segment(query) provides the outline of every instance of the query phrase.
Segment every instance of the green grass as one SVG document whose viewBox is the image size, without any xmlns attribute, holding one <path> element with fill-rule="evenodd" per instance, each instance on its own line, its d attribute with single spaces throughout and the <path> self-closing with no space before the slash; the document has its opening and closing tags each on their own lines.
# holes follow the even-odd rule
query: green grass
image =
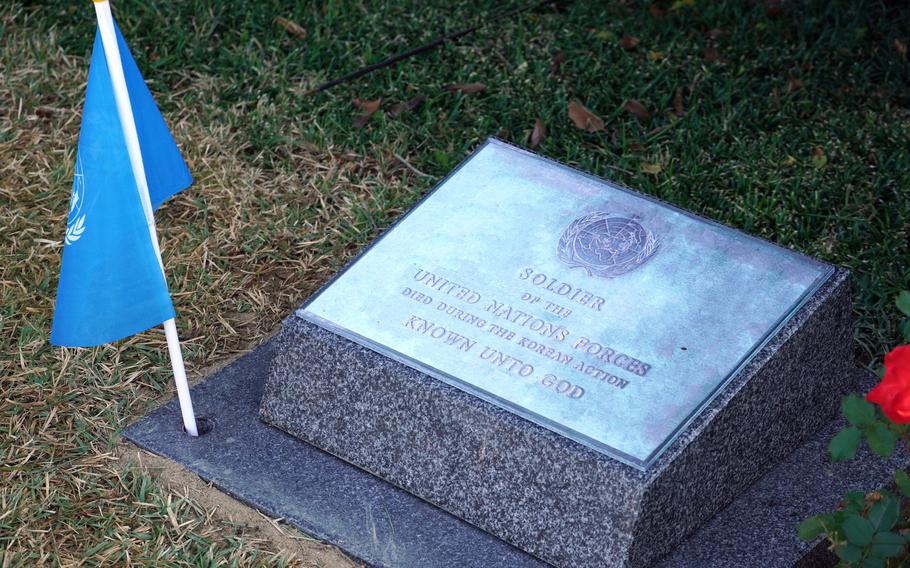
<svg viewBox="0 0 910 568">
<path fill-rule="evenodd" d="M 339 147 L 389 161 L 395 153 L 438 180 L 486 136 L 495 135 L 524 144 L 537 116 L 547 124 L 549 135 L 538 151 L 715 219 L 855 270 L 858 356 L 867 364 L 898 339 L 892 296 L 910 282 L 910 203 L 910 67 L 893 42 L 908 44 L 910 13 L 896 2 L 813 2 L 785 7 L 782 15 L 770 15 L 764 4 L 694 2 L 655 18 L 644 3 L 571 2 L 496 22 L 458 42 L 313 97 L 302 96 L 309 87 L 498 13 L 497 2 L 399 2 L 381 6 L 348 1 L 291 6 L 277 1 L 233 3 L 193 0 L 174 3 L 117 2 L 115 12 L 154 91 L 178 90 L 187 73 L 217 77 L 222 86 L 213 99 L 200 101 L 188 90 L 172 104 L 199 104 L 208 109 L 199 122 L 221 121 L 244 133 L 249 161 L 266 168 L 289 161 L 296 145 Z M 85 54 L 92 37 L 92 13 L 83 6 L 47 3 L 37 17 L 42 26 L 55 26 L 67 53 Z M 363 131 L 352 128 L 353 98 L 404 101 L 417 93 L 429 98 L 419 111 L 393 120 L 378 113 Z M 362 215 L 363 230 L 350 235 L 360 245 L 418 196 L 411 192 L 390 196 L 380 187 Z M 567 119 L 566 105 L 575 98 L 608 121 L 608 132 L 591 134 L 576 130 Z M 488 88 L 477 95 L 452 95 L 441 88 L 447 83 L 482 81 Z M 640 99 L 654 116 L 645 125 L 621 109 L 627 99 Z M 307 39 L 298 41 L 272 22 L 277 15 L 291 19 L 307 29 Z M 673 115 L 673 98 L 678 88 L 684 89 L 685 116 Z M 617 45 L 624 33 L 640 38 L 639 48 L 627 52 Z M 551 57 L 564 52 L 563 77 L 551 72 Z M 704 49 L 716 48 L 721 62 L 705 61 Z M 823 151 L 826 163 L 820 167 L 811 158 L 815 147 Z M 657 175 L 642 172 L 642 164 L 660 164 Z M 426 191 L 431 182 L 418 178 L 415 188 Z M 802 80 L 803 87 L 790 92 L 790 79 Z"/>
<path fill-rule="evenodd" d="M 158 213 L 163 247 L 192 368 L 220 361 L 268 332 L 282 316 L 491 134 L 524 145 L 537 117 L 546 122 L 548 133 L 538 152 L 854 271 L 857 360 L 871 366 L 899 339 L 895 294 L 910 283 L 910 68 L 899 46 L 910 46 L 910 10 L 898 2 L 788 2 L 777 16 L 761 3 L 696 1 L 655 18 L 644 3 L 571 2 L 496 22 L 457 42 L 313 97 L 303 96 L 314 85 L 463 27 L 503 9 L 493 2 L 314 3 L 124 0 L 115 2 L 114 13 L 199 182 Z M 69 534 L 57 552 L 72 561 L 123 531 L 103 524 L 126 514 L 114 504 L 138 499 L 131 485 L 112 490 L 109 506 L 79 522 L 82 470 L 72 465 L 108 452 L 113 435 L 171 390 L 160 334 L 147 333 L 130 342 L 92 350 L 55 350 L 46 345 L 59 259 L 59 240 L 63 232 L 84 71 L 95 28 L 90 4 L 47 0 L 9 7 L 0 21 L 0 112 L 0 229 L 7 241 L 0 241 L 2 297 L 1 369 L 8 377 L 0 406 L 0 427 L 12 437 L 0 444 L 11 486 L 0 495 L 0 546 L 22 551 L 47 531 Z M 385 107 L 418 94 L 428 97 L 420 110 L 392 119 L 379 112 L 362 130 L 353 129 L 354 99 L 383 98 Z M 201 544 L 175 530 L 173 561 L 188 563 L 216 541 L 231 550 L 232 542 L 207 535 Z M 607 122 L 606 132 L 580 132 L 567 118 L 567 103 L 577 99 Z M 488 88 L 474 95 L 450 94 L 444 84 L 482 81 Z M 639 99 L 654 116 L 644 124 L 622 109 L 628 99 Z M 277 15 L 293 20 L 308 31 L 303 41 L 272 23 Z M 627 52 L 617 44 L 625 33 L 641 39 L 638 48 Z M 47 125 L 34 117 L 41 105 L 59 109 Z M 553 73 L 551 60 L 559 52 L 566 55 L 561 74 Z M 682 88 L 685 113 L 677 117 L 673 97 Z M 54 408 L 52 442 L 42 428 Z M 210 522 L 196 519 L 192 535 L 209 530 Z M 707 61 L 706 48 L 715 48 L 721 60 Z M 398 157 L 428 176 L 415 175 Z M 198 517 L 187 504 L 185 519 Z"/>
</svg>

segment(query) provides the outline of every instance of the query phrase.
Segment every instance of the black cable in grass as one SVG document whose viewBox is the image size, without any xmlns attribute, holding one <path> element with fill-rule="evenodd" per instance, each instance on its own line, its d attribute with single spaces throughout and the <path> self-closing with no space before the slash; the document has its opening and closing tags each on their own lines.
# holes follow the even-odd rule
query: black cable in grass
<svg viewBox="0 0 910 568">
<path fill-rule="evenodd" d="M 305 92 L 303 96 L 309 96 L 321 92 L 338 85 L 358 78 L 377 70 L 391 66 L 401 61 L 432 50 L 448 42 L 470 34 L 477 30 L 498 20 L 514 16 L 521 13 L 559 2 L 561 0 L 541 0 L 490 17 L 487 21 L 459 31 L 438 38 L 431 42 L 406 51 L 381 61 L 356 70 L 343 76 L 321 84 Z"/>
</svg>

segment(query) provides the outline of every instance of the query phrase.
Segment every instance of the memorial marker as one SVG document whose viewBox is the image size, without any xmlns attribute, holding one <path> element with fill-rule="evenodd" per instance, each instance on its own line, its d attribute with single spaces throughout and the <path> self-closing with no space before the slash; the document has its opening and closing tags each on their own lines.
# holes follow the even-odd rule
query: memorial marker
<svg viewBox="0 0 910 568">
<path fill-rule="evenodd" d="M 644 566 L 667 552 L 832 417 L 853 376 L 849 284 L 847 272 L 498 141 L 491 139 L 284 323 L 262 400 L 261 415 L 265 421 L 352 463 L 557 566 Z"/>
<path fill-rule="evenodd" d="M 631 465 L 643 469 L 834 269 L 822 263 L 595 179 L 495 141 L 482 149 L 298 312 L 299 316 Z"/>
</svg>

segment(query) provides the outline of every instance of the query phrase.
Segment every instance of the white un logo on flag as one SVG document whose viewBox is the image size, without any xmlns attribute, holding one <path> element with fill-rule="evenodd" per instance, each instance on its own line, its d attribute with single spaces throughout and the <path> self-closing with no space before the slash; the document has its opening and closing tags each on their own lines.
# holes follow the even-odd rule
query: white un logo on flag
<svg viewBox="0 0 910 568">
<path fill-rule="evenodd" d="M 85 228 L 84 224 L 86 215 L 82 213 L 85 196 L 85 186 L 81 156 L 77 154 L 76 166 L 75 170 L 72 195 L 71 198 L 66 232 L 65 237 L 65 245 L 69 245 L 78 240 L 81 236 Z"/>
</svg>

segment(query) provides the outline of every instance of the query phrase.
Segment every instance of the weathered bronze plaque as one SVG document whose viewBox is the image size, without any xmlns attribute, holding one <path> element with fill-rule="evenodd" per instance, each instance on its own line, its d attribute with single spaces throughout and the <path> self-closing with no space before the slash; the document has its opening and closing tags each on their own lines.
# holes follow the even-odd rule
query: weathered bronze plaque
<svg viewBox="0 0 910 568">
<path fill-rule="evenodd" d="M 819 262 L 495 140 L 488 141 L 299 311 L 301 317 L 568 437 L 636 467 L 644 469 L 783 324 L 834 269 Z"/>
</svg>

